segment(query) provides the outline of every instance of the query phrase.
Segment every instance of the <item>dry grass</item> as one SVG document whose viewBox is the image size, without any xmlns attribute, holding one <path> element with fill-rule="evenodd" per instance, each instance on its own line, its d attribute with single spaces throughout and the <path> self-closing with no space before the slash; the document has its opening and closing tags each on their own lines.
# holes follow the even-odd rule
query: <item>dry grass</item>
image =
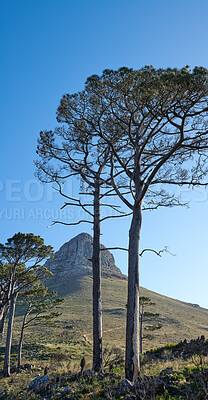
<svg viewBox="0 0 208 400">
<path fill-rule="evenodd" d="M 59 347 L 63 347 L 74 353 L 82 353 L 90 357 L 92 353 L 92 277 L 86 276 L 84 277 L 74 277 L 72 281 L 64 282 L 57 281 L 53 282 L 53 289 L 59 290 L 59 296 L 65 298 L 64 305 L 60 307 L 62 314 L 58 319 L 56 327 L 47 327 L 43 326 L 26 330 L 26 343 L 29 343 L 35 339 L 37 343 Z M 195 308 L 183 302 L 166 297 L 150 291 L 146 289 L 141 288 L 141 294 L 150 298 L 157 304 L 151 310 L 160 314 L 160 321 L 163 325 L 162 329 L 156 332 L 153 340 L 144 342 L 144 350 L 161 346 L 171 343 L 178 342 L 185 339 L 189 340 L 202 335 L 206 336 L 208 329 L 208 310 L 200 308 Z M 103 335 L 104 347 L 108 344 L 123 348 L 124 350 L 125 342 L 125 330 L 127 287 L 127 281 L 116 278 L 102 278 L 102 285 L 103 307 Z M 14 335 L 14 344 L 17 344 L 20 328 L 20 322 L 21 318 L 19 315 L 15 320 Z"/>
</svg>

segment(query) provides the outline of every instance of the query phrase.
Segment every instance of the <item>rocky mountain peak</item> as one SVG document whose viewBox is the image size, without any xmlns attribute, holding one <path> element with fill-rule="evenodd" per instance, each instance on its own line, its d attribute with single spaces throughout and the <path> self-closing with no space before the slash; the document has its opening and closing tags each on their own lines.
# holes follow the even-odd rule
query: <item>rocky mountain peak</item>
<svg viewBox="0 0 208 400">
<path fill-rule="evenodd" d="M 93 241 L 92 236 L 87 233 L 81 233 L 64 244 L 60 248 L 54 255 L 53 259 L 47 261 L 45 265 L 54 275 L 54 277 L 68 277 L 82 275 L 92 275 L 92 264 L 90 260 L 92 257 L 92 243 Z M 115 264 L 115 260 L 112 254 L 107 250 L 102 250 L 101 255 L 101 270 L 102 276 L 115 276 L 122 279 L 126 279 L 126 277 Z M 101 244 L 101 249 L 105 249 L 105 246 Z"/>
</svg>

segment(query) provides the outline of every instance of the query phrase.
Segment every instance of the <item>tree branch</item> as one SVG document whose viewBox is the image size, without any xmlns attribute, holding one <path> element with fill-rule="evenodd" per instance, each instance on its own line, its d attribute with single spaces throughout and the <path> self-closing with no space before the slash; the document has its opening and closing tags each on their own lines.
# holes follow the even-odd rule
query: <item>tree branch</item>
<svg viewBox="0 0 208 400">
<path fill-rule="evenodd" d="M 165 246 L 164 249 L 157 251 L 156 250 L 147 248 L 142 250 L 142 251 L 139 255 L 142 257 L 144 253 L 148 251 L 148 252 L 152 252 L 159 256 L 160 258 L 161 256 L 161 254 L 165 252 L 169 253 L 170 255 L 175 256 L 175 254 L 173 254 L 169 251 L 167 246 Z"/>
<path fill-rule="evenodd" d="M 56 224 L 60 224 L 64 225 L 71 226 L 77 225 L 81 223 L 85 223 L 83 222 L 93 224 L 93 223 L 94 222 L 85 220 L 81 220 L 75 223 L 67 223 L 60 221 L 53 221 L 53 223 L 47 227 L 51 227 Z"/>
</svg>

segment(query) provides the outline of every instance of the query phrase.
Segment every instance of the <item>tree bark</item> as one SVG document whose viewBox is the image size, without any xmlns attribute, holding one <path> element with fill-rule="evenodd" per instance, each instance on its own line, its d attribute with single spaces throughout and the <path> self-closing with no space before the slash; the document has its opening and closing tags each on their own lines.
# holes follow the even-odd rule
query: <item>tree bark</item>
<svg viewBox="0 0 208 400">
<path fill-rule="evenodd" d="M 93 254 L 92 258 L 93 276 L 93 370 L 98 371 L 102 370 L 103 366 L 102 353 L 102 316 L 101 293 L 101 267 L 100 244 L 100 188 L 99 179 L 95 179 L 94 196 L 94 206 L 93 243 Z"/>
<path fill-rule="evenodd" d="M 7 305 L 4 305 L 1 311 L 0 318 L 0 344 L 3 340 L 3 338 L 5 323 L 5 321 L 9 306 L 9 304 L 5 304 Z"/>
<path fill-rule="evenodd" d="M 129 248 L 128 271 L 128 290 L 127 313 L 126 336 L 126 351 L 125 370 L 126 378 L 131 381 L 136 380 L 140 372 L 140 364 L 139 360 L 140 346 L 139 315 L 139 243 L 142 219 L 142 204 L 140 203 L 134 207 L 132 220 L 131 225 L 129 232 Z"/>
<path fill-rule="evenodd" d="M 10 376 L 10 361 L 11 349 L 12 335 L 12 331 L 14 318 L 16 302 L 17 294 L 15 293 L 14 292 L 11 296 L 9 314 L 9 318 L 7 331 L 7 335 L 5 352 L 4 365 L 3 372 L 4 376 Z"/>
<path fill-rule="evenodd" d="M 21 366 L 22 350 L 23 343 L 24 331 L 26 323 L 27 315 L 28 317 L 28 312 L 26 312 L 24 316 L 22 325 L 20 339 L 18 349 L 18 367 L 20 370 Z"/>
<path fill-rule="evenodd" d="M 142 354 L 143 350 L 143 308 L 140 314 L 140 354 Z"/>
</svg>

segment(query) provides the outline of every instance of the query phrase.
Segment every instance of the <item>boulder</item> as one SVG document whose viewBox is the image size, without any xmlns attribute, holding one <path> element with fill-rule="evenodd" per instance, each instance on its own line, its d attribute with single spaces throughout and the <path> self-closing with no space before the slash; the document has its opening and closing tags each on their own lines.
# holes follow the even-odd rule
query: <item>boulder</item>
<svg viewBox="0 0 208 400">
<path fill-rule="evenodd" d="M 50 379 L 48 375 L 42 375 L 44 376 L 39 376 L 30 382 L 29 386 L 29 390 L 33 390 L 35 394 L 45 393 L 47 390 L 47 386 L 49 385 Z"/>
<path fill-rule="evenodd" d="M 159 395 L 163 395 L 165 391 L 165 383 L 163 379 L 150 376 L 145 376 L 144 379 L 141 378 L 136 381 L 134 386 L 135 392 L 135 393 L 138 397 L 139 398 L 144 398 L 145 395 L 151 397 L 149 398 L 154 398 L 154 396 Z"/>
</svg>

